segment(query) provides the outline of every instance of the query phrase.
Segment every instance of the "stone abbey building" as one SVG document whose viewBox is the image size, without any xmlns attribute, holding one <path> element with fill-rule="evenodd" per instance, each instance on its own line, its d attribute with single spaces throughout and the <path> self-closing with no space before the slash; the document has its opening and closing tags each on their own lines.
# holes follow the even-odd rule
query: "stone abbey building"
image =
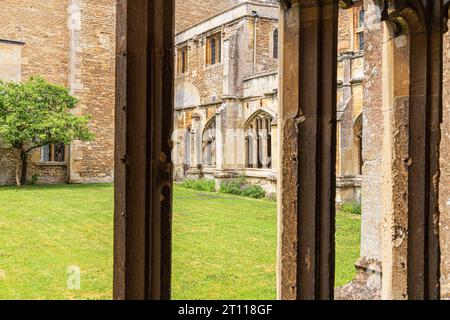
<svg viewBox="0 0 450 320">
<path fill-rule="evenodd" d="M 280 180 L 281 154 L 279 102 L 279 64 L 282 50 L 278 40 L 282 38 L 277 0 L 202 0 L 176 0 L 175 70 L 175 129 L 173 137 L 174 178 L 178 180 L 186 178 L 213 178 L 218 182 L 244 174 L 250 182 L 261 184 L 269 193 L 275 193 L 277 184 Z M 406 170 L 409 165 L 407 127 L 408 109 L 400 98 L 391 101 L 392 96 L 407 97 L 407 68 L 390 73 L 387 65 L 408 61 L 409 44 L 407 36 L 388 37 L 389 33 L 380 21 L 379 0 L 361 0 L 351 9 L 341 11 L 339 18 L 337 117 L 337 203 L 362 201 L 361 258 L 357 264 L 360 275 L 370 289 L 377 289 L 383 284 L 386 298 L 405 299 L 406 249 L 408 238 L 408 220 L 403 216 L 394 214 L 407 212 Z M 3 0 L 0 15 L 0 79 L 20 81 L 32 75 L 41 75 L 49 81 L 69 88 L 81 100 L 76 113 L 92 115 L 91 127 L 96 136 L 95 141 L 88 143 L 76 142 L 70 146 L 48 146 L 32 155 L 29 174 L 37 176 L 40 183 L 76 183 L 111 182 L 114 178 L 114 116 L 115 26 L 116 0 Z M 440 205 L 441 273 L 442 297 L 450 296 L 450 38 L 449 33 L 444 36 L 444 84 L 440 165 L 441 172 L 439 196 Z M 0 185 L 14 184 L 15 163 L 10 150 L 0 142 Z M 382 266 L 392 276 L 381 278 Z M 282 297 L 293 297 L 289 292 Z"/>
<path fill-rule="evenodd" d="M 192 9 L 192 19 L 177 20 L 176 48 L 175 109 L 174 159 L 176 180 L 187 178 L 214 178 L 219 186 L 221 181 L 244 175 L 248 181 L 262 185 L 270 195 L 276 193 L 278 157 L 278 128 L 277 124 L 278 92 L 279 29 L 278 24 L 279 10 L 278 1 L 221 1 L 222 5 L 219 12 L 208 12 L 211 17 L 201 20 L 205 15 L 198 14 L 203 8 Z M 337 164 L 338 184 L 337 199 L 338 203 L 360 201 L 362 178 L 362 126 L 364 23 L 364 11 L 361 4 L 352 12 L 342 10 L 338 70 L 338 156 Z M 176 12 L 196 6 L 190 1 L 177 1 L 182 4 Z M 206 1 L 204 8 L 212 8 Z"/>
<path fill-rule="evenodd" d="M 269 193 L 275 193 L 281 164 L 279 157 L 278 84 L 279 44 L 278 1 L 221 1 L 215 12 L 210 1 L 203 1 L 204 6 L 196 9 L 192 1 L 177 2 L 175 101 L 175 122 L 174 145 L 175 179 L 194 178 L 214 178 L 219 186 L 220 181 L 243 175 L 251 182 L 262 185 Z M 396 115 L 382 103 L 389 91 L 386 85 L 387 72 L 383 70 L 383 26 L 380 22 L 381 13 L 372 1 L 355 1 L 352 9 L 339 11 L 337 88 L 336 203 L 340 204 L 348 202 L 362 202 L 361 258 L 357 262 L 358 280 L 365 283 L 369 291 L 378 291 L 382 285 L 382 260 L 391 267 L 393 253 L 387 253 L 382 229 L 391 229 L 396 239 L 393 251 L 403 249 L 407 240 L 406 227 L 385 218 L 395 206 L 401 206 L 400 200 L 405 194 L 404 185 L 397 183 L 393 192 L 394 201 L 388 202 L 389 171 L 399 165 L 392 160 L 402 154 L 406 162 L 405 150 L 395 149 L 387 142 L 394 137 L 403 148 L 407 147 L 404 130 L 407 126 L 407 114 Z M 450 58 L 449 35 L 445 34 L 444 66 L 444 108 L 441 149 L 441 174 L 440 197 L 441 205 L 442 295 L 447 298 L 450 293 L 450 247 L 448 243 L 450 226 L 450 131 L 449 118 Z M 399 47 L 409 47 L 406 39 L 401 37 L 395 41 Z M 402 298 L 406 292 L 391 290 L 391 297 Z M 385 278 L 385 285 L 395 286 L 394 282 L 400 280 Z M 406 261 L 392 267 L 404 271 Z M 396 56 L 397 61 L 404 60 L 407 56 Z M 405 174 L 397 171 L 395 180 Z"/>
</svg>

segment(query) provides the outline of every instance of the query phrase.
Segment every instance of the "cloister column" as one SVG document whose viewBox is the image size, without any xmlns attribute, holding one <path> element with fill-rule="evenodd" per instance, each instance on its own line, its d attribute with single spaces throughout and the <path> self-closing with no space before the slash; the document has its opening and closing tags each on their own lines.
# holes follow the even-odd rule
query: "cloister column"
<svg viewBox="0 0 450 320">
<path fill-rule="evenodd" d="M 363 159 L 363 166 L 362 173 L 363 177 L 362 186 L 361 246 L 359 259 L 356 264 L 359 279 L 366 281 L 368 288 L 381 288 L 381 234 L 382 208 L 383 162 L 382 155 L 384 130 L 382 106 L 382 74 L 383 30 L 381 21 L 381 9 L 377 6 L 378 0 L 365 0 L 365 33 L 364 70 L 364 89 L 362 151 Z"/>
<path fill-rule="evenodd" d="M 254 168 L 258 168 L 259 155 L 258 150 L 258 139 L 259 139 L 257 130 L 255 129 L 257 128 L 254 128 L 250 131 L 252 131 L 252 137 L 251 135 L 252 142 L 252 146 L 251 150 L 252 156 L 252 160 L 251 167 Z"/>
<path fill-rule="evenodd" d="M 332 0 L 315 1 L 309 0 L 281 1 L 282 12 L 280 19 L 280 25 L 282 44 L 280 75 L 280 108 L 279 112 L 280 148 L 278 207 L 279 241 L 278 254 L 278 299 L 332 299 L 334 292 L 334 251 L 336 163 L 336 112 L 338 1 Z"/>
<path fill-rule="evenodd" d="M 169 299 L 171 282 L 171 229 L 172 183 L 171 138 L 173 122 L 173 95 L 174 0 L 117 0 L 116 86 L 115 196 L 114 235 L 114 299 Z"/>
<path fill-rule="evenodd" d="M 408 299 L 438 299 L 440 295 L 440 284 L 439 205 L 438 200 L 440 175 L 439 160 L 441 134 L 442 106 L 442 79 L 444 19 L 444 1 L 429 0 L 423 1 L 417 0 L 403 1 L 385 0 L 383 8 L 384 18 L 392 23 L 395 28 L 394 32 L 397 37 L 409 34 L 410 43 L 409 80 L 408 158 L 404 162 L 408 172 L 407 183 L 407 194 L 404 195 L 407 200 L 407 215 L 402 216 L 408 220 L 407 237 L 407 277 L 406 282 Z M 405 257 L 399 256 L 393 256 L 393 266 Z M 396 270 L 383 267 L 384 276 Z M 395 215 L 400 216 L 402 211 L 396 211 Z"/>
<path fill-rule="evenodd" d="M 381 194 L 382 222 L 376 227 L 381 228 L 381 242 L 383 267 L 382 288 L 382 299 L 389 300 L 399 300 L 407 298 L 407 267 L 408 219 L 407 215 L 408 207 L 408 171 L 407 167 L 408 155 L 409 85 L 409 38 L 405 35 L 396 38 L 393 27 L 388 23 L 383 23 L 384 34 L 383 38 L 382 71 L 382 113 L 383 133 L 381 159 L 382 157 L 382 181 Z"/>
<path fill-rule="evenodd" d="M 201 124 L 201 119 L 199 115 L 195 113 L 192 117 L 192 132 L 191 130 L 192 137 L 192 141 L 193 145 L 191 149 L 192 155 L 193 155 L 192 160 L 191 168 L 197 173 L 198 166 L 202 164 L 202 136 L 200 122 Z"/>
<path fill-rule="evenodd" d="M 267 169 L 269 164 L 268 153 L 268 143 L 269 129 L 267 126 L 267 121 L 263 118 L 262 125 L 262 136 L 260 137 L 261 143 L 261 153 L 260 158 L 261 156 L 262 168 Z"/>
</svg>

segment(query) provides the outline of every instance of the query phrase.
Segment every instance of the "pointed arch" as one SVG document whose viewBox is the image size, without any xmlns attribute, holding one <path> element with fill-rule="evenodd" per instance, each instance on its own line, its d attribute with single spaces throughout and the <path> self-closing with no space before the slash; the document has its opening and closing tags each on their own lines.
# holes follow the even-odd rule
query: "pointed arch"
<svg viewBox="0 0 450 320">
<path fill-rule="evenodd" d="M 277 28 L 275 28 L 273 32 L 272 39 L 273 45 L 273 49 L 272 56 L 274 59 L 278 59 L 279 55 L 279 29 Z"/>
<path fill-rule="evenodd" d="M 260 109 L 256 111 L 253 114 L 248 117 L 244 124 L 244 129 L 246 129 L 249 125 L 251 122 L 255 120 L 255 118 L 260 117 L 264 118 L 266 117 L 271 118 L 269 119 L 273 121 L 275 119 L 275 115 L 271 112 L 266 110 Z"/>
<path fill-rule="evenodd" d="M 216 166 L 216 116 L 212 116 L 206 123 L 202 135 L 202 147 L 203 161 L 203 165 L 210 166 Z"/>
<path fill-rule="evenodd" d="M 271 155 L 272 157 L 272 147 L 271 124 L 274 118 L 269 112 L 262 110 L 258 110 L 250 116 L 244 124 L 245 138 L 245 162 L 247 168 L 256 168 L 260 169 L 267 168 L 271 168 L 272 164 Z"/>
</svg>

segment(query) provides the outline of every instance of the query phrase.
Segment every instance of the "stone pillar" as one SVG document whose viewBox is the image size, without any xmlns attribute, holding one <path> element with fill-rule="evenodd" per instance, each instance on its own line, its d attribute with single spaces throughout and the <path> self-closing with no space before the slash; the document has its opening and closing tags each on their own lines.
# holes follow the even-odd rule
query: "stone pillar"
<svg viewBox="0 0 450 320">
<path fill-rule="evenodd" d="M 262 126 L 262 136 L 260 141 L 261 141 L 261 155 L 262 168 L 267 169 L 269 164 L 268 153 L 268 130 L 267 123 L 265 119 L 263 119 Z"/>
<path fill-rule="evenodd" d="M 222 105 L 216 114 L 216 144 L 217 164 L 214 176 L 216 180 L 216 187 L 219 188 L 222 181 L 232 178 L 235 178 L 238 174 L 236 170 L 237 166 L 238 166 L 236 152 L 243 152 L 242 146 L 244 137 L 239 138 L 243 141 L 238 141 L 236 133 L 236 129 L 238 128 L 239 110 L 239 104 L 234 97 L 227 96 L 222 98 L 223 102 Z"/>
<path fill-rule="evenodd" d="M 381 242 L 383 266 L 382 289 L 382 299 L 389 300 L 399 300 L 407 298 L 407 280 L 408 218 L 407 214 L 408 208 L 408 172 L 407 168 L 409 139 L 408 130 L 409 106 L 409 58 L 410 50 L 407 36 L 396 37 L 390 24 L 384 23 L 382 70 L 382 98 L 383 106 L 382 112 L 384 132 L 382 139 L 383 143 L 382 152 L 382 207 Z"/>
<path fill-rule="evenodd" d="M 281 1 L 283 11 L 281 15 L 280 24 L 282 44 L 280 75 L 280 108 L 279 112 L 280 138 L 280 176 L 278 194 L 278 297 L 282 299 L 332 299 L 334 294 L 334 250 L 336 163 L 336 85 L 337 54 L 338 2 L 333 0 L 315 1 L 307 0 Z"/>
<path fill-rule="evenodd" d="M 357 174 L 355 170 L 354 137 L 353 125 L 354 115 L 353 109 L 352 76 L 352 53 L 344 53 L 339 57 L 342 68 L 341 100 L 338 104 L 338 140 L 337 157 L 338 161 L 337 166 L 337 190 L 336 203 L 343 204 L 347 202 L 357 202 L 355 187 Z"/>
<path fill-rule="evenodd" d="M 82 52 L 81 43 L 81 0 L 70 0 L 68 11 L 69 45 L 69 60 L 68 83 L 71 95 L 75 95 L 83 89 L 83 84 L 77 81 L 77 73 L 80 71 L 79 66 L 79 58 L 78 54 Z M 74 141 L 70 146 L 68 156 L 67 178 L 69 183 L 81 181 L 81 177 L 79 172 L 81 168 L 81 162 L 83 158 L 83 147 L 81 142 Z M 74 111 L 75 114 L 83 114 L 79 106 Z"/>
<path fill-rule="evenodd" d="M 383 142 L 382 138 L 384 133 L 382 106 L 382 68 L 383 34 L 381 23 L 381 12 L 372 0 L 365 1 L 366 11 L 365 21 L 366 25 L 364 63 L 364 79 L 363 132 L 363 158 L 362 205 L 361 246 L 360 258 L 356 264 L 359 279 L 366 281 L 369 287 L 375 289 L 381 289 L 381 260 L 382 256 L 381 247 L 382 196 L 382 158 Z"/>
<path fill-rule="evenodd" d="M 191 164 L 189 169 L 187 173 L 188 178 L 201 178 L 201 166 L 203 162 L 202 147 L 202 142 L 201 119 L 199 114 L 195 113 L 192 115 L 191 132 Z"/>
<path fill-rule="evenodd" d="M 226 129 L 224 126 L 224 121 L 226 120 L 223 114 L 222 115 L 223 109 L 226 107 L 222 104 L 221 111 L 217 112 L 216 115 L 216 128 L 215 141 L 216 147 L 215 151 L 216 155 L 216 170 L 219 171 L 223 170 L 224 166 L 224 151 L 225 147 L 224 144 L 224 130 Z"/>
<path fill-rule="evenodd" d="M 450 299 L 450 182 L 449 184 L 450 178 L 450 33 L 448 32 L 444 36 L 444 99 L 443 103 L 444 107 L 443 112 L 442 136 L 441 145 L 441 172 L 440 195 L 439 193 L 441 214 L 440 223 L 441 245 L 441 295 L 443 299 Z"/>
<path fill-rule="evenodd" d="M 252 131 L 252 150 L 251 148 L 252 156 L 252 162 L 251 164 L 252 168 L 257 168 L 258 166 L 259 157 L 258 148 L 258 143 L 259 139 L 258 134 L 256 128 L 253 128 Z"/>
</svg>

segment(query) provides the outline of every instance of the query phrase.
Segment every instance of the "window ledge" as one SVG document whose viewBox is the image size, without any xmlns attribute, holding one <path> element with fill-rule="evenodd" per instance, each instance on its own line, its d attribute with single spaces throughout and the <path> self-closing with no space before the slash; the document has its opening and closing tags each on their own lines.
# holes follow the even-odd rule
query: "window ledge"
<svg viewBox="0 0 450 320">
<path fill-rule="evenodd" d="M 61 166 L 59 167 L 67 166 L 67 162 L 63 162 L 47 161 L 39 161 L 35 163 L 37 164 L 35 165 L 40 166 Z"/>
</svg>

